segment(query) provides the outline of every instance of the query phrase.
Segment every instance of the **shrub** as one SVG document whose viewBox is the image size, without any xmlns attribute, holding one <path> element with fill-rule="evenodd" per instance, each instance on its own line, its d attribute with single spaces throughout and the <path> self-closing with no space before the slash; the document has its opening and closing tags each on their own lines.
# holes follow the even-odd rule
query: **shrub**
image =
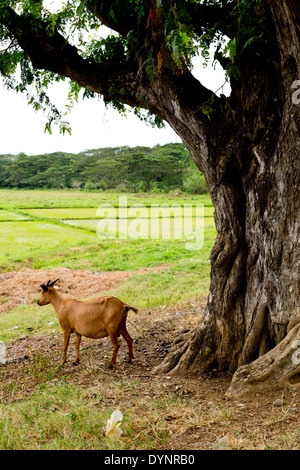
<svg viewBox="0 0 300 470">
<path fill-rule="evenodd" d="M 184 190 L 188 193 L 193 194 L 207 194 L 208 190 L 206 182 L 204 177 L 202 173 L 200 173 L 197 169 L 193 169 L 188 172 L 188 173 L 183 183 Z"/>
<path fill-rule="evenodd" d="M 86 191 L 90 191 L 95 190 L 95 186 L 94 183 L 93 183 L 89 181 L 85 183 L 84 190 Z"/>
</svg>

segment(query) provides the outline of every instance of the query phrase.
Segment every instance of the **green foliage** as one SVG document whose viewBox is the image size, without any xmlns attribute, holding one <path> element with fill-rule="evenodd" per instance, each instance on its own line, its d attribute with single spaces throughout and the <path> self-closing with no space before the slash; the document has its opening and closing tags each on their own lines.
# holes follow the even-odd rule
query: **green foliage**
<svg viewBox="0 0 300 470">
<path fill-rule="evenodd" d="M 189 31 L 183 26 L 181 26 L 177 29 L 172 29 L 166 37 L 166 42 L 167 46 L 170 51 L 172 58 L 179 71 L 183 72 L 187 66 L 190 66 L 190 61 L 191 57 L 195 55 L 197 51 L 197 48 L 193 40 L 193 36 L 189 36 Z"/>
<path fill-rule="evenodd" d="M 47 70 L 42 71 L 33 68 L 28 54 L 21 49 L 13 33 L 18 25 L 8 24 L 6 8 L 10 7 L 15 9 L 23 16 L 32 15 L 32 28 L 38 30 L 40 19 L 46 26 L 47 33 L 51 36 L 57 30 L 67 36 L 69 40 L 76 37 L 79 46 L 84 42 L 82 30 L 89 30 L 99 28 L 99 22 L 84 8 L 79 0 L 64 2 L 60 10 L 54 13 L 46 9 L 39 0 L 6 0 L 1 2 L 0 9 L 0 74 L 6 87 L 25 94 L 29 105 L 36 111 L 41 110 L 49 115 L 45 127 L 45 132 L 52 133 L 52 127 L 55 125 L 59 127 L 61 133 L 71 133 L 69 124 L 63 120 L 63 115 L 51 101 L 46 92 L 48 85 L 56 81 L 65 80 L 65 78 Z M 71 82 L 69 97 L 74 94 L 74 83 Z"/>
<path fill-rule="evenodd" d="M 165 40 L 165 45 L 170 52 L 171 62 L 164 61 L 164 66 L 172 68 L 175 73 L 183 73 L 187 68 L 191 67 L 191 58 L 195 56 L 198 51 L 197 38 L 193 29 L 190 23 L 190 19 L 188 11 L 186 7 L 185 2 L 181 1 L 174 3 L 168 0 L 166 1 L 161 0 L 157 2 L 158 14 L 163 19 Z"/>
<path fill-rule="evenodd" d="M 192 194 L 207 194 L 208 190 L 206 182 L 204 176 L 195 168 L 191 168 L 188 173 L 183 185 L 185 190 L 189 193 Z"/>
<path fill-rule="evenodd" d="M 87 57 L 91 57 L 98 63 L 108 63 L 111 65 L 118 65 L 125 62 L 126 58 L 125 41 L 122 37 L 113 35 L 109 35 L 105 38 L 93 38 L 88 45 L 86 51 L 84 55 Z"/>
<path fill-rule="evenodd" d="M 158 116 L 155 115 L 149 111 L 145 111 L 140 108 L 135 108 L 134 110 L 134 114 L 139 117 L 140 120 L 145 121 L 146 124 L 151 126 L 152 128 L 156 127 L 160 129 L 165 127 L 164 121 Z"/>
<path fill-rule="evenodd" d="M 203 103 L 203 104 L 200 109 L 201 109 L 202 113 L 210 119 L 211 114 L 214 112 L 214 108 L 215 96 L 213 93 L 211 97 L 207 102 Z"/>
<path fill-rule="evenodd" d="M 87 191 L 92 191 L 96 189 L 95 184 L 89 181 L 85 184 L 84 189 Z"/>
<path fill-rule="evenodd" d="M 2 187 L 33 188 L 57 188 L 70 187 L 72 178 L 72 155 L 65 154 L 57 152 L 58 153 L 34 156 L 28 156 L 24 154 L 20 154 L 17 156 L 2 156 L 0 159 L 0 184 Z"/>
<path fill-rule="evenodd" d="M 85 189 L 86 191 L 116 189 L 123 191 L 147 192 L 153 189 L 157 191 L 167 191 L 174 187 L 189 191 L 189 184 L 185 185 L 185 181 L 194 165 L 189 153 L 182 144 L 168 144 L 164 146 L 156 146 L 152 148 L 144 147 L 123 147 L 98 149 L 87 151 L 77 154 L 69 154 L 58 152 L 51 154 L 32 156 L 21 154 L 16 156 L 8 155 L 0 155 L 0 187 L 12 188 L 37 188 L 48 189 L 53 188 L 57 189 L 77 187 Z"/>
</svg>

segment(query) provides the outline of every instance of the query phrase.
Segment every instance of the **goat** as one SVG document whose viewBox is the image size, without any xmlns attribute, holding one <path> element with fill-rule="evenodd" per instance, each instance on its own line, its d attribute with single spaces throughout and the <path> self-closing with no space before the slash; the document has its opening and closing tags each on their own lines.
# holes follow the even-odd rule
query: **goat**
<svg viewBox="0 0 300 470">
<path fill-rule="evenodd" d="M 94 299 L 85 301 L 81 301 L 74 299 L 65 297 L 59 293 L 54 285 L 60 278 L 52 282 L 49 280 L 47 284 L 41 284 L 42 293 L 37 302 L 40 307 L 51 303 L 58 315 L 58 318 L 63 331 L 64 344 L 62 365 L 67 362 L 67 351 L 71 332 L 76 334 L 75 350 L 76 354 L 73 364 L 75 365 L 79 363 L 79 349 L 82 336 L 95 339 L 99 339 L 109 336 L 113 346 L 113 357 L 108 367 L 112 368 L 116 362 L 117 354 L 120 346 L 118 338 L 121 334 L 127 342 L 129 353 L 128 363 L 133 359 L 132 339 L 127 330 L 126 326 L 126 322 L 128 311 L 132 310 L 137 313 L 137 309 L 127 304 L 115 297 L 109 295 Z"/>
</svg>

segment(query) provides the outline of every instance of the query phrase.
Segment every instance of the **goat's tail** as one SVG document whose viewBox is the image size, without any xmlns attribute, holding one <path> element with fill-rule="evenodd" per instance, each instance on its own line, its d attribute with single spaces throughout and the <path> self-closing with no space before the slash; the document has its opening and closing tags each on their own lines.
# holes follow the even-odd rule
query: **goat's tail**
<svg viewBox="0 0 300 470">
<path fill-rule="evenodd" d="M 126 305 L 127 311 L 130 310 L 135 311 L 133 312 L 138 313 L 138 309 L 136 309 L 136 308 L 131 306 L 127 304 Z"/>
</svg>

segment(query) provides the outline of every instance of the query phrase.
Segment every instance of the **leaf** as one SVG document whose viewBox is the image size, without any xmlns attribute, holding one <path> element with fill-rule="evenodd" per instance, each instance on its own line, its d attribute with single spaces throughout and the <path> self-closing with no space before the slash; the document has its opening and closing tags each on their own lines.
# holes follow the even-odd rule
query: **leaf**
<svg viewBox="0 0 300 470">
<path fill-rule="evenodd" d="M 70 136 L 72 135 L 71 128 L 69 124 L 70 123 L 64 122 L 63 121 L 60 125 L 60 133 L 64 135 L 65 135 L 66 131 Z"/>
<path fill-rule="evenodd" d="M 47 132 L 51 135 L 52 135 L 51 123 L 48 121 L 45 126 L 44 131 L 44 133 L 48 133 Z"/>
</svg>

